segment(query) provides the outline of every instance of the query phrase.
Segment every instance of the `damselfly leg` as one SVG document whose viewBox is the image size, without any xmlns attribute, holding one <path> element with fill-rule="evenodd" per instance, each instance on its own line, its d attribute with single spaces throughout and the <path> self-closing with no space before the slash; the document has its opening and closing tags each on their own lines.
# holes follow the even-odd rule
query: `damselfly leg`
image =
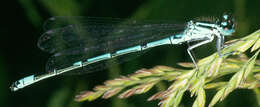
<svg viewBox="0 0 260 107">
<path fill-rule="evenodd" d="M 188 47 L 187 51 L 194 64 L 196 68 L 197 70 L 198 68 L 198 66 L 195 60 L 193 55 L 191 54 L 191 50 L 198 47 L 211 42 L 214 38 L 204 38 L 206 39 L 202 41 L 189 47 Z"/>
</svg>

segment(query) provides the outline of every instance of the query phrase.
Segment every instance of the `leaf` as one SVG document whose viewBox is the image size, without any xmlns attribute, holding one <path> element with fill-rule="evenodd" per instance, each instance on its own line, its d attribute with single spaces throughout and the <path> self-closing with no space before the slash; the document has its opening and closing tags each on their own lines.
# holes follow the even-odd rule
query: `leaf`
<svg viewBox="0 0 260 107">
<path fill-rule="evenodd" d="M 157 82 L 150 82 L 152 83 L 148 83 L 138 86 L 138 88 L 136 90 L 136 94 L 141 94 L 146 92 L 150 90 Z"/>
<path fill-rule="evenodd" d="M 198 93 L 201 89 L 201 87 L 203 87 L 205 83 L 205 77 L 201 77 L 197 79 L 194 79 L 190 88 L 189 88 L 191 92 L 191 96 L 193 96 L 193 95 Z"/>
<path fill-rule="evenodd" d="M 135 72 L 135 73 L 130 75 L 132 79 L 133 78 L 137 78 L 144 77 L 152 75 L 152 71 L 148 69 L 141 69 Z"/>
<path fill-rule="evenodd" d="M 130 81 L 131 81 L 131 79 L 123 76 L 122 77 L 114 79 L 115 80 L 109 80 L 104 83 L 106 86 L 116 86 L 123 85 Z"/>
<path fill-rule="evenodd" d="M 181 63 L 176 63 L 179 65 L 183 67 L 190 68 L 191 68 L 195 67 L 193 63 L 185 62 L 179 62 Z"/>
<path fill-rule="evenodd" d="M 221 64 L 223 60 L 223 58 L 217 58 L 211 65 L 208 70 L 207 72 L 209 72 L 208 77 L 215 76 L 217 75 Z"/>
<path fill-rule="evenodd" d="M 241 42 L 243 41 L 236 43 L 239 45 L 236 47 L 236 51 L 240 52 L 244 52 L 249 48 L 255 43 L 255 40 L 247 40 L 249 41 L 245 41 Z"/>
<path fill-rule="evenodd" d="M 209 89 L 222 87 L 223 86 L 227 84 L 227 82 L 218 82 L 216 83 L 210 83 L 204 86 L 205 89 Z"/>
<path fill-rule="evenodd" d="M 226 88 L 223 88 L 217 92 L 211 101 L 209 105 L 209 107 L 213 107 L 218 101 L 220 101 L 223 96 L 225 89 Z"/>
<path fill-rule="evenodd" d="M 183 95 L 186 90 L 179 89 L 181 90 L 177 90 L 170 93 L 169 94 L 167 97 L 159 102 L 160 107 L 178 107 L 179 104 L 181 100 Z"/>
<path fill-rule="evenodd" d="M 157 99 L 161 99 L 165 97 L 168 91 L 162 91 L 160 92 L 159 92 L 155 94 L 149 98 L 148 97 L 148 101 L 156 100 Z"/>
<path fill-rule="evenodd" d="M 255 50 L 259 49 L 260 45 L 260 35 L 259 37 L 260 33 L 258 36 L 258 40 L 256 40 L 256 42 L 252 48 L 251 47 L 251 52 L 255 51 Z"/>
<path fill-rule="evenodd" d="M 157 82 L 158 81 L 154 81 L 154 82 L 145 83 L 141 85 L 139 85 L 133 88 L 129 89 L 121 94 L 120 94 L 119 98 L 127 98 L 135 94 L 141 94 L 146 92 L 150 90 Z"/>
<path fill-rule="evenodd" d="M 198 94 L 198 95 L 194 103 L 193 102 L 193 107 L 204 107 L 206 103 L 206 97 L 205 90 L 202 88 L 200 88 Z"/>
<path fill-rule="evenodd" d="M 244 72 L 243 79 L 244 80 L 246 80 L 247 76 L 250 74 L 255 64 L 255 61 L 260 51 L 259 49 L 252 58 L 250 58 L 245 67 L 246 68 L 243 67 Z"/>
<path fill-rule="evenodd" d="M 101 96 L 104 92 L 96 92 L 88 91 L 84 91 L 80 93 L 80 94 L 76 96 L 74 100 L 79 102 L 87 100 L 90 101 L 92 101 L 96 99 Z"/>
<path fill-rule="evenodd" d="M 110 89 L 110 87 L 109 86 L 101 85 L 97 85 L 99 86 L 95 86 L 94 90 L 97 91 L 105 91 Z"/>
<path fill-rule="evenodd" d="M 102 98 L 107 99 L 111 97 L 120 92 L 123 88 L 122 87 L 118 87 L 107 91 L 103 94 Z"/>
<path fill-rule="evenodd" d="M 136 91 L 133 87 L 132 89 L 128 89 L 128 90 L 119 95 L 119 98 L 127 98 L 133 95 Z"/>
<path fill-rule="evenodd" d="M 238 46 L 236 50 L 242 52 L 244 52 L 254 44 L 255 44 L 255 42 L 259 39 L 260 31 L 259 29 L 258 31 L 257 31 L 242 39 L 243 41 L 242 43 L 242 41 L 238 43 L 235 44 L 239 45 L 241 46 Z"/>
</svg>

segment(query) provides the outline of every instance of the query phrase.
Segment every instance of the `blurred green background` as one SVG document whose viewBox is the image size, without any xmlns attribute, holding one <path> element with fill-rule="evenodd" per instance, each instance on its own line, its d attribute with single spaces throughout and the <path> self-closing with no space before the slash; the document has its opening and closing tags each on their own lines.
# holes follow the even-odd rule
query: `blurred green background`
<svg viewBox="0 0 260 107">
<path fill-rule="evenodd" d="M 106 100 L 101 99 L 91 102 L 86 102 L 78 103 L 73 100 L 75 95 L 84 90 L 91 90 L 95 85 L 99 85 L 106 80 L 124 74 L 130 73 L 142 68 L 150 68 L 157 65 L 162 65 L 175 66 L 177 62 L 190 61 L 189 57 L 186 52 L 186 45 L 176 46 L 165 46 L 153 49 L 144 55 L 118 66 L 114 66 L 104 71 L 86 75 L 76 76 L 61 76 L 48 79 L 25 88 L 16 92 L 12 92 L 8 89 L 11 83 L 23 77 L 37 73 L 43 73 L 45 70 L 45 63 L 50 55 L 37 48 L 37 41 L 39 37 L 43 32 L 42 26 L 45 20 L 52 16 L 80 16 L 111 17 L 141 19 L 170 19 L 184 22 L 200 16 L 220 16 L 225 12 L 232 13 L 235 17 L 238 24 L 236 32 L 233 36 L 227 39 L 238 38 L 250 33 L 260 28 L 260 0 L 171 0 L 8 0 L 1 2 L 1 24 L 0 29 L 1 35 L 0 44 L 1 48 L 0 59 L 0 107 L 100 107 L 156 107 L 159 101 L 146 102 L 147 98 L 158 90 L 167 89 L 166 85 L 162 84 L 146 94 L 134 96 L 123 100 L 116 97 Z M 236 90 L 224 101 L 216 105 L 216 107 L 258 107 L 257 100 L 253 91 L 249 90 Z M 215 44 L 213 43 L 194 50 L 198 59 L 209 55 L 215 51 Z M 189 97 L 189 92 L 183 98 L 181 106 L 191 106 L 194 99 Z M 208 103 L 216 91 L 212 90 L 207 92 L 207 101 Z"/>
</svg>

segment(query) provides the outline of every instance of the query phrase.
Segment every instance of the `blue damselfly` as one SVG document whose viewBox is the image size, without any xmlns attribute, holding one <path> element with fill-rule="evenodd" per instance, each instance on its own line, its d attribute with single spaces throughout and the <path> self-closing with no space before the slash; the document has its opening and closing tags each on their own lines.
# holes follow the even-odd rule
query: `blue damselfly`
<svg viewBox="0 0 260 107">
<path fill-rule="evenodd" d="M 32 75 L 21 79 L 15 82 L 11 86 L 11 90 L 15 91 L 42 80 L 48 78 L 68 72 L 76 72 L 83 71 L 88 73 L 94 70 L 97 70 L 105 64 L 103 62 L 114 58 L 133 53 L 143 52 L 151 48 L 163 45 L 175 45 L 189 42 L 198 41 L 195 45 L 188 47 L 187 51 L 195 66 L 198 67 L 191 52 L 191 50 L 204 44 L 212 42 L 215 36 L 217 40 L 216 45 L 219 56 L 223 56 L 220 52 L 224 45 L 224 37 L 231 35 L 235 31 L 234 20 L 229 14 L 225 14 L 220 18 L 200 18 L 188 21 L 187 23 L 179 24 L 169 21 L 147 21 L 127 20 L 112 18 L 75 17 L 53 17 L 47 20 L 44 26 L 45 32 L 40 38 L 38 42 L 38 47 L 42 50 L 53 54 L 49 59 L 46 65 L 46 73 L 42 75 Z"/>
</svg>

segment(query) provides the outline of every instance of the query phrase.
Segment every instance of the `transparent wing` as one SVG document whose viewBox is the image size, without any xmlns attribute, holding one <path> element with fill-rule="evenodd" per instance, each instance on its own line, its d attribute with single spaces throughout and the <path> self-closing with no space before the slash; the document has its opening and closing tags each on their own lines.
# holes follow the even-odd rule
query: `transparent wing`
<svg viewBox="0 0 260 107">
<path fill-rule="evenodd" d="M 62 69 L 70 66 L 74 63 L 78 61 L 85 61 L 89 58 L 95 57 L 107 53 L 112 53 L 116 51 L 138 45 L 146 44 L 146 43 L 168 37 L 176 33 L 180 32 L 184 30 L 184 24 L 177 24 L 170 21 L 144 21 L 128 20 L 109 18 L 102 18 L 80 17 L 54 17 L 47 20 L 44 27 L 46 31 L 40 38 L 38 42 L 38 47 L 45 51 L 54 54 L 49 59 L 46 65 L 46 71 L 51 72 L 55 69 Z M 88 73 L 98 71 L 107 68 L 109 64 L 105 61 L 101 61 L 93 64 L 88 65 L 82 68 L 68 72 L 74 74 Z M 119 63 L 127 61 L 140 55 L 145 52 L 138 52 L 136 53 L 131 53 L 131 55 L 124 55 L 117 58 Z"/>
<path fill-rule="evenodd" d="M 153 36 L 150 36 L 145 38 L 145 39 L 140 36 L 131 36 L 131 38 L 126 38 L 128 39 L 122 38 L 115 38 L 112 40 L 101 43 L 94 45 L 88 45 L 88 47 L 84 46 L 80 46 L 66 49 L 58 52 L 53 55 L 49 60 L 46 65 L 46 69 L 47 71 L 51 71 L 54 69 L 62 69 L 70 66 L 74 63 L 80 61 L 85 61 L 89 58 L 91 58 L 107 53 L 113 53 L 118 50 L 125 49 L 133 46 L 142 45 L 155 40 L 161 39 L 161 34 L 167 35 L 167 37 L 172 35 L 174 33 L 170 32 L 160 32 L 162 33 L 154 34 L 149 34 Z M 108 67 L 106 61 L 102 61 L 97 63 L 95 63 L 82 68 L 84 69 L 70 71 L 74 74 L 79 72 L 77 71 L 83 71 L 78 73 L 80 73 L 85 72 L 83 73 L 88 73 L 97 71 L 102 70 Z M 117 63 L 122 63 L 136 57 L 140 55 L 145 52 L 139 52 L 135 53 L 131 53 L 131 55 L 125 55 L 118 57 L 117 58 L 119 62 Z M 150 33 L 145 33 L 148 34 Z"/>
<path fill-rule="evenodd" d="M 104 18 L 82 17 L 53 17 L 46 21 L 44 27 L 46 31 L 40 38 L 38 42 L 38 47 L 44 51 L 51 53 L 56 53 L 56 52 L 76 47 L 91 47 L 94 45 L 99 45 L 105 42 L 110 42 L 108 43 L 115 44 L 123 42 L 126 44 L 136 44 L 132 41 L 136 41 L 149 38 L 154 38 L 154 40 L 168 36 L 171 32 L 173 34 L 177 32 L 183 31 L 184 27 L 184 24 L 177 24 L 170 21 L 157 21 L 153 20 L 145 21 L 127 20 L 111 18 Z"/>
</svg>

